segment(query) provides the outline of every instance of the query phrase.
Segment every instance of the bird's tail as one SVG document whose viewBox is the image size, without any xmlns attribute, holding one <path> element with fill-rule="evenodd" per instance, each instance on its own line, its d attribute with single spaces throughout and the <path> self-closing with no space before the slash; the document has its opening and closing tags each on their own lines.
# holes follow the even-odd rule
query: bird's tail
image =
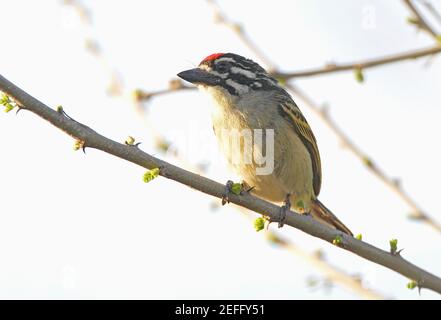
<svg viewBox="0 0 441 320">
<path fill-rule="evenodd" d="M 353 236 L 352 232 L 327 208 L 317 199 L 315 199 L 312 203 L 311 211 L 311 215 L 317 220 L 321 222 L 345 233 L 351 236 Z"/>
</svg>

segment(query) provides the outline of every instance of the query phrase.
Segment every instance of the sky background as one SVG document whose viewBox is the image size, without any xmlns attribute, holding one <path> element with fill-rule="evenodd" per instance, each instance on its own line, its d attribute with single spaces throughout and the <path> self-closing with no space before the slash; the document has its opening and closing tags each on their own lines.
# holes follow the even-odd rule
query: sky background
<svg viewBox="0 0 441 320">
<path fill-rule="evenodd" d="M 255 233 L 252 222 L 230 205 L 214 209 L 220 201 L 161 177 L 145 185 L 142 181 L 144 169 L 98 151 L 74 152 L 71 138 L 29 112 L 23 111 L 16 116 L 13 112 L 0 114 L 0 298 L 40 298 L 225 299 L 359 299 L 356 295 L 336 284 L 333 288 L 307 286 L 308 279 L 324 279 L 320 272 L 301 258 L 269 243 L 263 233 Z M 186 91 L 159 97 L 145 105 L 149 117 L 137 111 L 130 97 L 135 88 L 151 91 L 166 88 L 169 81 L 179 72 L 197 65 L 202 58 L 214 52 L 234 52 L 261 62 L 229 29 L 213 22 L 213 11 L 205 1 L 84 1 L 93 18 L 90 26 L 79 18 L 76 10 L 60 1 L 0 0 L 2 40 L 0 55 L 1 74 L 49 106 L 62 105 L 69 115 L 114 140 L 124 141 L 129 134 L 142 142 L 141 149 L 193 171 L 195 165 L 205 164 L 207 176 L 221 182 L 234 178 L 216 154 L 206 97 L 196 91 Z M 320 104 L 328 103 L 332 116 L 350 137 L 389 174 L 402 180 L 403 186 L 434 219 L 441 222 L 441 206 L 438 195 L 441 157 L 439 144 L 441 111 L 440 104 L 441 60 L 437 56 L 366 70 L 364 84 L 357 83 L 352 72 L 302 79 L 295 82 Z M 347 0 L 247 1 L 226 0 L 218 2 L 232 20 L 241 22 L 251 37 L 282 70 L 291 71 L 321 66 L 328 62 L 355 61 L 434 45 L 432 39 L 406 22 L 409 12 L 400 1 Z M 406 219 L 410 209 L 374 176 L 348 151 L 342 148 L 337 138 L 320 119 L 298 100 L 299 105 L 316 135 L 322 159 L 323 181 L 320 198 L 355 233 L 363 233 L 363 240 L 387 250 L 389 239 L 396 238 L 405 258 L 441 276 L 441 235 L 426 225 Z M 409 279 L 290 227 L 284 227 L 280 233 L 306 251 L 324 250 L 327 261 L 349 273 L 361 275 L 365 285 L 388 297 L 403 299 L 439 299 L 439 295 L 426 290 L 419 293 L 405 288 Z M 179 150 L 186 163 L 155 149 L 147 120 Z M 123 81 L 124 91 L 120 96 L 108 95 L 109 70 L 117 70 Z M 85 39 L 98 39 L 104 58 L 99 60 L 85 48 Z"/>
</svg>

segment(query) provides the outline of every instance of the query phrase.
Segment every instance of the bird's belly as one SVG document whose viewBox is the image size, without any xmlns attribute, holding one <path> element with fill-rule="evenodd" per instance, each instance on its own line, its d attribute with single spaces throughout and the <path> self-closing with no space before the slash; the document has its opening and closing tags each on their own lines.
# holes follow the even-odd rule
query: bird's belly
<svg viewBox="0 0 441 320">
<path fill-rule="evenodd" d="M 274 134 L 273 142 L 264 135 L 261 140 L 266 142 L 259 145 L 255 143 L 254 134 L 254 129 L 250 126 L 244 126 L 243 123 L 235 123 L 240 125 L 236 131 L 240 131 L 244 129 L 252 131 L 253 140 L 252 149 L 249 149 L 247 143 L 241 141 L 240 148 L 232 149 L 232 144 L 231 135 L 222 134 L 219 130 L 215 130 L 216 135 L 222 151 L 225 155 L 230 166 L 250 187 L 254 187 L 252 193 L 269 201 L 278 203 L 283 202 L 289 193 L 291 196 L 291 202 L 295 203 L 300 199 L 307 205 L 314 196 L 312 183 L 313 177 L 311 160 L 308 152 L 299 138 L 291 128 L 286 127 L 266 128 L 273 130 Z M 266 156 L 266 162 L 259 165 L 255 160 L 255 152 L 256 148 L 262 154 Z M 271 154 L 267 154 L 270 146 L 274 151 L 271 160 Z M 262 166 L 266 166 L 266 171 L 259 170 Z M 247 160 L 251 158 L 253 163 L 247 163 Z M 231 131 L 232 126 L 228 123 L 230 129 L 226 131 Z"/>
</svg>

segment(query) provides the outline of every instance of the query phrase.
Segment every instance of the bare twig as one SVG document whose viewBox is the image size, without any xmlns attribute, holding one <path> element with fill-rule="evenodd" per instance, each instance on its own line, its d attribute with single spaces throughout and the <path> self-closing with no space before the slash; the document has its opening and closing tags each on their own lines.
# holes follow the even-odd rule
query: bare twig
<svg viewBox="0 0 441 320">
<path fill-rule="evenodd" d="M 271 69 L 275 69 L 275 65 L 273 65 L 270 59 L 263 52 L 252 40 L 246 33 L 242 31 L 242 26 L 238 23 L 230 20 L 223 12 L 215 0 L 207 0 L 208 4 L 212 7 L 213 13 L 214 11 L 215 22 L 222 24 L 229 28 L 239 37 L 241 41 L 249 47 L 253 48 L 253 51 L 256 56 Z"/>
<path fill-rule="evenodd" d="M 218 198 L 222 198 L 225 188 L 222 184 L 172 165 L 154 157 L 133 146 L 122 144 L 109 139 L 90 128 L 50 108 L 21 89 L 0 75 L 0 90 L 11 97 L 23 108 L 39 116 L 78 140 L 82 141 L 83 146 L 100 150 L 148 169 L 159 168 L 161 176 L 171 179 Z M 293 212 L 289 212 L 286 217 L 285 224 L 331 243 L 337 238 L 339 239 L 339 247 L 356 254 L 366 259 L 386 267 L 416 281 L 419 287 L 430 289 L 441 294 L 441 279 L 409 262 L 397 254 L 393 254 L 351 237 L 316 221 L 308 216 L 299 215 Z M 233 203 L 269 217 L 273 221 L 277 221 L 279 214 L 279 207 L 249 194 L 239 195 L 232 194 L 229 200 Z"/>
<path fill-rule="evenodd" d="M 145 102 L 155 97 L 172 93 L 173 92 L 187 90 L 193 90 L 197 87 L 193 86 L 184 85 L 180 79 L 174 79 L 170 81 L 170 84 L 168 88 L 155 91 L 149 91 L 138 89 L 134 91 L 133 98 L 138 102 Z"/>
<path fill-rule="evenodd" d="M 314 76 L 334 73 L 346 71 L 363 70 L 388 64 L 405 61 L 406 60 L 415 59 L 436 54 L 441 53 L 441 45 L 436 45 L 432 47 L 409 51 L 377 58 L 362 61 L 340 64 L 329 64 L 324 67 L 301 71 L 289 72 L 274 72 L 274 77 L 284 80 L 291 79 L 295 79 Z"/>
<path fill-rule="evenodd" d="M 428 33 L 437 41 L 441 40 L 439 38 L 440 35 L 431 27 L 423 16 L 412 2 L 411 0 L 403 0 L 404 3 L 412 13 L 417 21 L 417 24 L 420 29 Z"/>
<path fill-rule="evenodd" d="M 332 283 L 336 283 L 345 288 L 357 294 L 358 295 L 367 299 L 382 300 L 386 298 L 380 294 L 362 285 L 361 279 L 349 275 L 339 268 L 328 263 L 321 254 L 312 254 L 303 250 L 292 242 L 279 235 L 280 233 L 269 230 L 268 229 L 267 234 L 269 240 L 301 257 L 323 273 Z"/>
<path fill-rule="evenodd" d="M 429 11 L 439 24 L 441 24 L 441 15 L 436 9 L 430 1 L 420 1 L 427 9 Z"/>
<path fill-rule="evenodd" d="M 124 91 L 124 87 L 123 80 L 119 73 L 111 64 L 103 53 L 102 48 L 98 40 L 92 35 L 85 33 L 84 32 L 83 37 L 84 46 L 89 53 L 100 63 L 109 75 L 109 81 L 106 89 L 108 94 L 116 96 L 121 95 Z M 74 9 L 78 16 L 80 20 L 86 28 L 92 28 L 92 17 L 91 13 L 87 8 L 81 1 L 77 0 L 64 0 L 63 4 L 70 6 Z"/>
</svg>

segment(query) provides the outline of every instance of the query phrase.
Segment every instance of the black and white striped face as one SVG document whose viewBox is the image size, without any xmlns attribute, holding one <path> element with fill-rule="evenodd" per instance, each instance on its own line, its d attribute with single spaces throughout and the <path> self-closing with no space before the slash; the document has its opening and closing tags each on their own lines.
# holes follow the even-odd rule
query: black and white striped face
<svg viewBox="0 0 441 320">
<path fill-rule="evenodd" d="M 235 54 L 229 53 L 223 54 L 219 53 L 208 56 L 199 64 L 198 68 L 181 72 L 178 76 L 187 81 L 204 86 L 219 86 L 227 90 L 230 95 L 239 96 L 255 91 L 264 90 L 270 90 L 279 87 L 277 81 L 273 78 L 259 65 L 251 60 Z"/>
</svg>

